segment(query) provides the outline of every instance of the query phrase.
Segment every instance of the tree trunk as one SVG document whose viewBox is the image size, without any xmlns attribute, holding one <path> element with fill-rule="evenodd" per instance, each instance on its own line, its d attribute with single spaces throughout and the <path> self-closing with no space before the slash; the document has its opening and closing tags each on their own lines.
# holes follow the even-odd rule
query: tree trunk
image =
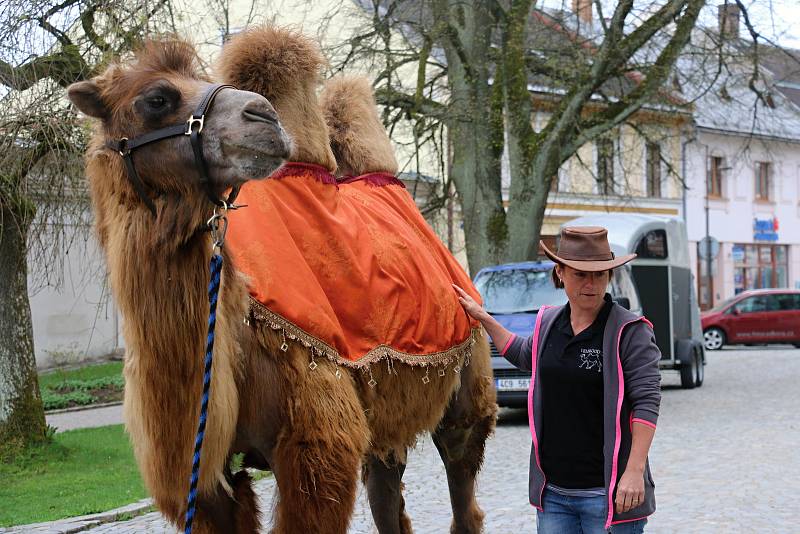
<svg viewBox="0 0 800 534">
<path fill-rule="evenodd" d="M 33 334 L 27 282 L 27 239 L 28 223 L 17 223 L 25 218 L 16 215 L 4 207 L 0 224 L 0 459 L 12 455 L 31 443 L 45 438 L 46 425 L 39 388 L 33 345 Z"/>
<path fill-rule="evenodd" d="M 551 183 L 557 176 L 560 160 L 559 149 L 553 140 L 546 138 L 535 144 L 536 150 L 533 154 L 527 155 L 525 150 L 514 150 L 510 149 L 520 141 L 509 133 L 509 151 L 512 180 L 509 197 L 510 201 L 508 213 L 509 239 L 509 248 L 508 261 L 523 261 L 536 260 L 538 253 L 538 244 Z"/>
<path fill-rule="evenodd" d="M 489 57 L 491 32 L 496 23 L 486 2 L 465 3 L 441 1 L 437 3 L 435 14 L 445 28 L 446 38 L 442 40 L 448 63 L 448 82 L 451 95 L 447 121 L 453 160 L 451 177 L 456 187 L 461 203 L 469 271 L 473 275 L 484 266 L 502 261 L 507 245 L 507 229 L 501 191 L 501 159 L 503 143 L 502 91 L 489 83 L 491 61 Z"/>
<path fill-rule="evenodd" d="M 558 146 L 550 136 L 535 132 L 533 126 L 533 106 L 528 84 L 529 75 L 525 59 L 527 52 L 529 17 L 532 0 L 512 0 L 503 31 L 503 53 L 501 66 L 503 70 L 503 90 L 507 123 L 507 144 L 511 178 L 507 219 L 509 238 L 507 261 L 524 261 L 536 259 L 542 223 L 551 182 L 558 171 L 560 154 Z"/>
<path fill-rule="evenodd" d="M 472 275 L 485 266 L 502 261 L 507 241 L 507 231 L 500 187 L 500 160 L 488 148 L 493 141 L 485 120 L 476 120 L 450 128 L 450 134 L 453 145 L 453 154 L 452 179 L 455 184 L 460 198 L 464 225 L 464 231 L 469 268 Z"/>
</svg>

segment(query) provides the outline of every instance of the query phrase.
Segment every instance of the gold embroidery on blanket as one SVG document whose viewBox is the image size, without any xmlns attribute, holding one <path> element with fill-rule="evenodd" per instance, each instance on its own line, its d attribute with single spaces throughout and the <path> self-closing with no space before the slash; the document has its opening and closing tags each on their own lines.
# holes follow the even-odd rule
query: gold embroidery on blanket
<svg viewBox="0 0 800 534">
<path fill-rule="evenodd" d="M 354 361 L 342 357 L 335 348 L 304 331 L 292 322 L 273 312 L 255 299 L 250 298 L 251 315 L 259 326 L 284 331 L 287 338 L 302 345 L 311 350 L 312 358 L 314 354 L 325 356 L 333 362 L 352 368 L 366 368 L 370 365 L 383 359 L 397 360 L 410 365 L 424 366 L 431 365 L 448 365 L 452 363 L 459 365 L 468 365 L 476 336 L 481 335 L 479 327 L 472 329 L 468 338 L 450 349 L 439 352 L 424 354 L 413 354 L 402 352 L 385 345 L 379 345 L 363 356 Z"/>
</svg>

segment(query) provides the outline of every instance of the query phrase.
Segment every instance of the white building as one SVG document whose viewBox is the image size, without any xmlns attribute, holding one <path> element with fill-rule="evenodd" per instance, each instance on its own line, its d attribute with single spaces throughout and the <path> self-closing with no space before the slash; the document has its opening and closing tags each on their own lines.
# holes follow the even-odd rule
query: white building
<svg viewBox="0 0 800 534">
<path fill-rule="evenodd" d="M 691 56 L 681 60 L 677 70 L 685 82 L 684 91 L 688 98 L 695 98 L 695 136 L 686 140 L 686 217 L 701 308 L 705 309 L 746 289 L 769 287 L 800 287 L 800 111 L 800 107 L 774 85 L 774 76 L 762 61 L 759 80 L 753 80 L 753 58 L 746 42 L 739 40 L 736 31 L 739 27 L 737 7 L 730 5 L 727 11 L 720 7 L 721 25 L 725 16 L 731 17 L 725 50 L 731 56 L 708 91 L 709 84 L 701 81 L 704 74 L 708 81 L 718 72 L 716 59 Z M 721 244 L 714 260 L 703 259 L 706 248 L 698 243 L 707 235 Z M 696 32 L 695 46 L 701 47 L 719 35 Z M 710 266 L 711 277 L 705 276 Z"/>
<path fill-rule="evenodd" d="M 118 311 L 114 305 L 107 282 L 105 263 L 92 229 L 87 222 L 78 222 L 80 226 L 71 228 L 68 245 L 63 238 L 53 242 L 64 243 L 63 248 L 56 251 L 58 258 L 42 258 L 29 255 L 29 286 L 36 361 L 39 368 L 69 365 L 88 360 L 104 358 L 122 350 L 124 345 Z M 44 261 L 49 265 L 37 264 Z"/>
</svg>

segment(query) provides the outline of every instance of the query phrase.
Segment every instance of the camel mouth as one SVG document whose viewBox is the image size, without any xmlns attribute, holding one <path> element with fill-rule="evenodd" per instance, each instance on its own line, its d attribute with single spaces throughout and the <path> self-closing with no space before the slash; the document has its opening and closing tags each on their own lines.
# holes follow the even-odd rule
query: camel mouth
<svg viewBox="0 0 800 534">
<path fill-rule="evenodd" d="M 267 177 L 284 163 L 289 156 L 288 144 L 283 139 L 269 140 L 262 145 L 255 146 L 232 142 L 221 142 L 223 160 L 228 162 L 228 170 L 236 174 L 239 181 L 262 179 Z"/>
</svg>

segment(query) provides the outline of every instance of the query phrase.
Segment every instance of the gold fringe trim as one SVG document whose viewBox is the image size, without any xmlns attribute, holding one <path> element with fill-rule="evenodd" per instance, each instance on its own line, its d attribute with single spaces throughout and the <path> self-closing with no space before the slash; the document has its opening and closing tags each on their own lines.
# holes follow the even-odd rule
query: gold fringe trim
<svg viewBox="0 0 800 534">
<path fill-rule="evenodd" d="M 281 330 L 289 340 L 294 341 L 311 350 L 311 356 L 323 356 L 334 362 L 351 368 L 362 369 L 384 359 L 397 361 L 414 366 L 447 365 L 454 363 L 458 366 L 463 361 L 465 366 L 469 365 L 472 352 L 472 347 L 476 341 L 476 336 L 482 335 L 480 328 L 473 328 L 469 337 L 457 345 L 445 351 L 425 354 L 412 354 L 399 351 L 387 345 L 380 345 L 355 361 L 343 358 L 334 347 L 309 334 L 295 324 L 269 309 L 261 303 L 250 297 L 250 311 L 253 319 L 264 324 L 274 330 Z"/>
</svg>

